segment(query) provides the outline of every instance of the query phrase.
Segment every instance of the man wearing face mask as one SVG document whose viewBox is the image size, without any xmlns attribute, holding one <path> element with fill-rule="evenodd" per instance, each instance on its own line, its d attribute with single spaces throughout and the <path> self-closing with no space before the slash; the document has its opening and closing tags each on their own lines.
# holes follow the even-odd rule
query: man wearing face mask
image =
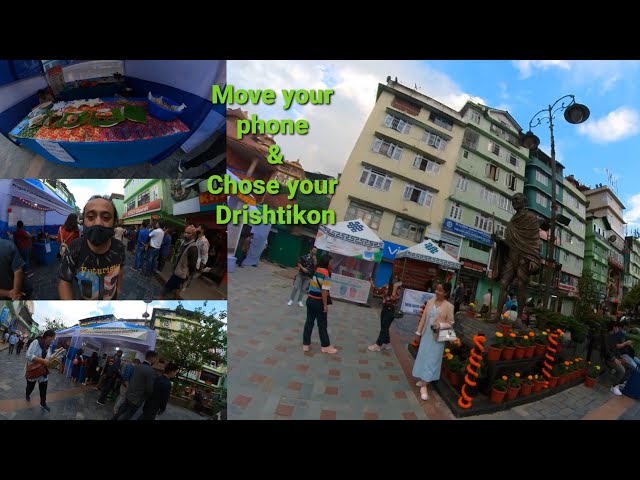
<svg viewBox="0 0 640 480">
<path fill-rule="evenodd" d="M 80 300 L 116 300 L 121 289 L 124 270 L 125 256 L 125 248 L 122 242 L 114 238 L 114 228 L 118 221 L 118 214 L 112 201 L 107 197 L 96 195 L 90 198 L 83 211 L 84 236 L 73 241 L 65 252 L 59 270 L 60 281 L 58 287 L 60 300 L 74 300 L 72 282 L 76 280 L 78 287 Z"/>
<path fill-rule="evenodd" d="M 166 297 L 169 293 L 173 293 L 177 300 L 177 292 L 181 289 L 183 282 L 196 272 L 196 266 L 198 258 L 198 250 L 195 239 L 196 235 L 196 228 L 192 225 L 185 227 L 184 237 L 184 241 L 179 251 L 175 268 L 173 274 L 168 280 L 164 288 L 163 296 Z"/>
</svg>

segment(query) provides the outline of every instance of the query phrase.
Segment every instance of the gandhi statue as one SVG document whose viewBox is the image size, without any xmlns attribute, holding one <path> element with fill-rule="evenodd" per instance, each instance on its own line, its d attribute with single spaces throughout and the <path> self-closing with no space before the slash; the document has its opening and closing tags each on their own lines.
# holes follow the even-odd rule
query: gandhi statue
<svg viewBox="0 0 640 480">
<path fill-rule="evenodd" d="M 520 320 L 526 301 L 526 290 L 530 276 L 540 274 L 540 220 L 535 214 L 527 209 L 527 198 L 521 193 L 515 193 L 512 199 L 512 205 L 516 212 L 507 225 L 504 240 L 494 233 L 492 237 L 496 245 L 492 262 L 492 278 L 499 281 L 500 286 L 496 320 L 500 319 L 508 288 L 514 277 L 518 280 L 517 298 L 518 302 L 518 319 Z"/>
</svg>

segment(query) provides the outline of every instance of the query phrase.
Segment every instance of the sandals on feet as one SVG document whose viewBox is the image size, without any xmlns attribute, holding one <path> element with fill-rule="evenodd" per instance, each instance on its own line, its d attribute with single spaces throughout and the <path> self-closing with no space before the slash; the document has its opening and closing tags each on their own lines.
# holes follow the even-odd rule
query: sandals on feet
<svg viewBox="0 0 640 480">
<path fill-rule="evenodd" d="M 422 400 L 425 401 L 429 399 L 428 394 L 427 387 L 428 386 L 424 385 L 420 387 L 420 395 Z"/>
</svg>

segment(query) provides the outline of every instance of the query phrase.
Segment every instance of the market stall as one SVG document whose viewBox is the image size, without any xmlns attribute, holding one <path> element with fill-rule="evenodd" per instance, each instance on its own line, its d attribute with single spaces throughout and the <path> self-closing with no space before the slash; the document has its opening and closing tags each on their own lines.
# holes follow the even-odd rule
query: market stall
<svg viewBox="0 0 640 480">
<path fill-rule="evenodd" d="M 71 377 L 73 359 L 77 351 L 82 347 L 84 355 L 88 357 L 95 351 L 100 356 L 104 353 L 111 355 L 115 354 L 116 349 L 123 351 L 123 359 L 130 361 L 137 358 L 143 361 L 146 351 L 155 349 L 157 331 L 139 325 L 116 321 L 108 323 L 83 326 L 77 326 L 62 330 L 56 332 L 56 341 L 54 348 L 70 340 L 65 367 L 66 376 Z"/>
<path fill-rule="evenodd" d="M 427 292 L 428 288 L 440 275 L 443 281 L 449 281 L 453 271 L 459 270 L 461 264 L 429 239 L 397 253 L 394 263 L 394 273 L 398 274 L 403 285 L 403 297 L 401 309 L 404 313 L 417 315 L 424 303 L 433 297 L 433 293 Z M 440 274 L 444 271 L 444 275 Z"/>
<path fill-rule="evenodd" d="M 15 232 L 17 222 L 21 220 L 24 224 L 24 228 L 33 236 L 33 255 L 40 264 L 49 264 L 59 251 L 59 244 L 55 241 L 38 242 L 36 237 L 39 230 L 52 236 L 57 235 L 58 227 L 64 223 L 68 215 L 74 212 L 73 208 L 40 181 L 35 179 L 0 179 L 0 238 L 7 238 Z"/>
<path fill-rule="evenodd" d="M 320 250 L 327 251 L 331 256 L 333 261 L 331 298 L 343 299 L 359 303 L 368 303 L 370 285 L 369 280 L 373 272 L 375 264 L 381 262 L 383 243 L 377 235 L 360 219 L 342 221 L 334 225 L 323 225 L 319 227 L 315 242 L 315 246 Z"/>
<path fill-rule="evenodd" d="M 147 162 L 156 163 L 165 158 L 188 140 L 185 151 L 191 150 L 221 128 L 225 105 L 213 105 L 211 101 L 211 84 L 224 83 L 224 61 L 148 61 L 126 60 L 114 62 L 91 61 L 58 69 L 61 78 L 57 89 L 53 89 L 50 72 L 59 66 L 51 67 L 43 77 L 49 80 L 49 90 L 54 92 L 53 101 L 44 101 L 35 91 L 23 98 L 29 89 L 20 88 L 19 102 L 13 105 L 0 105 L 0 131 L 19 145 L 23 145 L 50 161 L 80 168 L 114 168 Z M 11 85 L 0 87 L 0 96 L 17 88 Z M 120 73 L 114 70 L 114 63 L 120 65 Z M 68 78 L 77 79 L 66 83 L 65 73 Z M 29 78 L 29 86 L 38 79 Z M 79 76 L 79 69 L 84 69 L 84 76 Z M 162 101 L 149 100 L 149 93 L 154 98 Z M 104 63 L 112 67 L 105 71 Z"/>
</svg>

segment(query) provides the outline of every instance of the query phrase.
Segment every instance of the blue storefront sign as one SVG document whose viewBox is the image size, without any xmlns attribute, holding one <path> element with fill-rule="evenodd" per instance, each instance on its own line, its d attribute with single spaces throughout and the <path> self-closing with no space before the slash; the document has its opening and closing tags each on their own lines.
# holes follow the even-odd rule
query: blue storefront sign
<svg viewBox="0 0 640 480">
<path fill-rule="evenodd" d="M 386 241 L 382 241 L 384 242 L 384 248 L 382 258 L 386 260 L 394 260 L 397 253 L 408 248 L 408 247 L 390 242 Z"/>
<path fill-rule="evenodd" d="M 464 225 L 449 219 L 446 219 L 443 224 L 443 230 L 445 230 L 462 236 L 466 238 L 488 246 L 493 246 L 493 243 L 489 234 L 480 230 Z"/>
<path fill-rule="evenodd" d="M 4 324 L 7 322 L 7 318 L 9 313 L 9 308 L 5 306 L 0 314 L 0 324 Z"/>
</svg>

